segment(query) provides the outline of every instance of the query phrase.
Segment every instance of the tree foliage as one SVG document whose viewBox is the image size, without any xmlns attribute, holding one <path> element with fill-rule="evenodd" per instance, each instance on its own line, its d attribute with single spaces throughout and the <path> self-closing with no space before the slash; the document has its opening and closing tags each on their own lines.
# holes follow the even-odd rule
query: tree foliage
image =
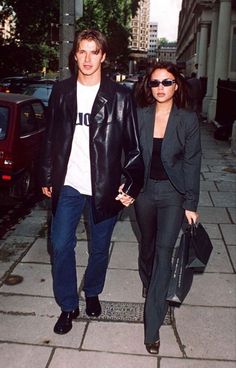
<svg viewBox="0 0 236 368">
<path fill-rule="evenodd" d="M 58 46 L 52 45 L 51 40 L 52 24 L 59 24 L 60 8 L 60 0 L 0 0 L 0 22 L 10 18 L 15 27 L 11 27 L 14 31 L 5 45 L 0 39 L 0 50 L 1 54 L 0 73 L 4 68 L 4 73 L 26 70 L 30 72 L 37 71 L 46 64 L 54 68 L 58 68 L 58 52 Z M 130 22 L 131 16 L 134 16 L 137 10 L 139 0 L 84 0 L 83 5 L 83 17 L 79 19 L 76 26 L 76 30 L 81 30 L 85 28 L 95 28 L 104 32 L 108 39 L 109 45 L 109 56 L 111 60 L 121 59 L 127 57 L 130 32 Z"/>
</svg>

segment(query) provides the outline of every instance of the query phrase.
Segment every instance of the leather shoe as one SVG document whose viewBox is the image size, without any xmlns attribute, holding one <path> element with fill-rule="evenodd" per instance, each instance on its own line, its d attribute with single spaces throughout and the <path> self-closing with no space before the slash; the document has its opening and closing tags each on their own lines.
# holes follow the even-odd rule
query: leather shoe
<svg viewBox="0 0 236 368">
<path fill-rule="evenodd" d="M 147 288 L 143 286 L 142 293 L 142 297 L 145 298 L 147 297 Z"/>
<path fill-rule="evenodd" d="M 160 344 L 160 340 L 157 341 L 153 343 L 147 343 L 145 344 L 147 351 L 151 354 L 158 354 L 159 352 Z"/>
<path fill-rule="evenodd" d="M 101 305 L 99 301 L 98 296 L 94 296 L 92 297 L 86 297 L 86 314 L 91 317 L 98 317 L 101 313 Z"/>
<path fill-rule="evenodd" d="M 62 312 L 59 318 L 54 327 L 54 332 L 58 334 L 65 334 L 69 332 L 72 328 L 72 320 L 77 318 L 79 316 L 80 312 L 79 313 L 79 308 L 76 308 L 76 309 L 70 312 L 68 312 L 62 311 Z"/>
</svg>

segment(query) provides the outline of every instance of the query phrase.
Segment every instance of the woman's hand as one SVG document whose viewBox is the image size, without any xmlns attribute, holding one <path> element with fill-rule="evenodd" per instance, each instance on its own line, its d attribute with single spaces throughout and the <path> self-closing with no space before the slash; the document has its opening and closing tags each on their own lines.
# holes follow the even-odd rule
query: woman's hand
<svg viewBox="0 0 236 368">
<path fill-rule="evenodd" d="M 43 194 L 50 198 L 52 194 L 52 187 L 47 188 L 49 187 L 42 187 L 42 190 Z"/>
<path fill-rule="evenodd" d="M 193 211 L 185 210 L 185 215 L 189 224 L 196 223 L 199 217 L 199 214 L 198 213 Z"/>
<path fill-rule="evenodd" d="M 118 192 L 119 194 L 117 195 L 115 199 L 120 201 L 123 205 L 127 207 L 131 205 L 134 201 L 134 198 L 133 198 L 125 193 L 123 191 L 124 184 L 123 184 L 119 187 Z"/>
</svg>

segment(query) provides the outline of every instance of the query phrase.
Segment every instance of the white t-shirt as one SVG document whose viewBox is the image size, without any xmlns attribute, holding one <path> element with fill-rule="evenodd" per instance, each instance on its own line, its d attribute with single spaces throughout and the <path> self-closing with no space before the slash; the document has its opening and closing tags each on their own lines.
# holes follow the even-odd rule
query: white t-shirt
<svg viewBox="0 0 236 368">
<path fill-rule="evenodd" d="M 77 116 L 76 125 L 73 138 L 71 151 L 68 163 L 66 175 L 64 185 L 68 185 L 76 189 L 82 194 L 88 195 L 92 195 L 91 180 L 90 154 L 89 147 L 89 131 L 90 117 L 93 104 L 99 88 L 100 84 L 92 86 L 87 86 L 80 84 L 82 83 L 77 82 Z"/>
</svg>

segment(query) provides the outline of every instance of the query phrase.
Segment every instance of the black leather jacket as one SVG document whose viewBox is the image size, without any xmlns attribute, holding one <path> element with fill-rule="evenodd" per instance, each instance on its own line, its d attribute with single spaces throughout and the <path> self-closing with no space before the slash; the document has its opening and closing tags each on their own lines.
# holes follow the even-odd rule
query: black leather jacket
<svg viewBox="0 0 236 368">
<path fill-rule="evenodd" d="M 103 78 L 92 109 L 89 128 L 90 132 L 90 152 L 92 187 L 92 197 L 94 220 L 98 222 L 115 215 L 123 207 L 120 202 L 115 200 L 121 181 L 125 184 L 124 191 L 133 198 L 137 196 L 143 184 L 143 161 L 141 157 L 136 125 L 137 123 L 136 110 L 129 91 L 124 87 L 107 78 Z M 55 84 L 50 98 L 48 110 L 48 120 L 44 143 L 42 150 L 42 158 L 40 179 L 42 187 L 52 187 L 52 212 L 55 213 L 58 197 L 65 178 L 76 121 L 77 111 L 76 86 L 76 79 L 72 77 Z"/>
</svg>

